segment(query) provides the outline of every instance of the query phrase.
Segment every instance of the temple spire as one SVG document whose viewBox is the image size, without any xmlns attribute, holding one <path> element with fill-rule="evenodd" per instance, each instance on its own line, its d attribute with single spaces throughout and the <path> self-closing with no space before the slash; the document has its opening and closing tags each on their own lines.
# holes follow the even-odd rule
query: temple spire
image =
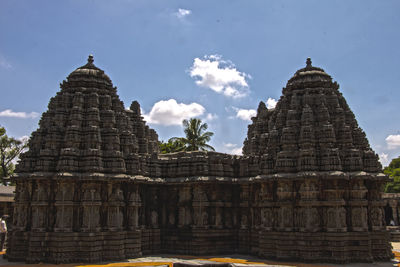
<svg viewBox="0 0 400 267">
<path fill-rule="evenodd" d="M 311 58 L 307 58 L 306 63 L 306 67 L 308 68 L 312 67 L 312 63 Z"/>
<path fill-rule="evenodd" d="M 91 53 L 88 57 L 88 62 L 89 64 L 93 64 L 94 60 L 93 56 Z"/>
</svg>

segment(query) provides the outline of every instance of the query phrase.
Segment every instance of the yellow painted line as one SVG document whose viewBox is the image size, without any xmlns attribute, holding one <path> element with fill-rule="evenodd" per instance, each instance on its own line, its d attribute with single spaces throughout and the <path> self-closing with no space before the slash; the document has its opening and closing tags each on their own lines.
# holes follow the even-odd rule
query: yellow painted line
<svg viewBox="0 0 400 267">
<path fill-rule="evenodd" d="M 260 264 L 258 265 L 265 264 L 271 264 L 271 261 L 264 261 L 254 262 L 243 259 L 227 258 L 210 258 L 206 259 L 197 259 L 195 260 L 200 260 L 218 262 L 229 263 L 248 264 Z M 288 265 L 287 263 L 279 262 L 274 262 L 272 263 L 276 265 L 293 266 L 297 266 L 295 265 Z"/>
<path fill-rule="evenodd" d="M 250 262 L 246 260 L 242 259 L 226 258 L 210 258 L 208 259 L 197 259 L 195 260 L 212 261 L 217 262 L 232 263 L 249 264 L 266 264 L 263 262 Z"/>
</svg>

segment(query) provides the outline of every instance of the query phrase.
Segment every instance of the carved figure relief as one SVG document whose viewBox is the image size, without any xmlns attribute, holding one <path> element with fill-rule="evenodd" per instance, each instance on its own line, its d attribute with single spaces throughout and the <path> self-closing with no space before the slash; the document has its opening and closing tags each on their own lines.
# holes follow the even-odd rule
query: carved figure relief
<svg viewBox="0 0 400 267">
<path fill-rule="evenodd" d="M 262 183 L 261 186 L 259 196 L 259 198 L 261 202 L 265 201 L 269 201 L 272 200 L 273 195 L 271 194 L 269 189 L 269 185 L 268 185 L 264 183 Z"/>
<path fill-rule="evenodd" d="M 27 218 L 28 210 L 28 206 L 23 204 L 16 204 L 14 208 L 13 224 L 16 229 L 23 230 L 26 228 L 27 224 Z"/>
<path fill-rule="evenodd" d="M 297 227 L 302 231 L 304 231 L 306 223 L 306 215 L 303 208 L 297 208 L 295 211 L 295 219 L 296 227 Z"/>
<path fill-rule="evenodd" d="M 170 225 L 175 225 L 175 215 L 173 211 L 170 211 L 169 213 L 168 220 Z"/>
<path fill-rule="evenodd" d="M 283 200 L 289 200 L 291 198 L 292 194 L 291 189 L 288 183 L 286 182 L 279 182 L 278 184 L 277 193 L 278 199 Z"/>
<path fill-rule="evenodd" d="M 37 231 L 44 231 L 46 226 L 47 214 L 47 210 L 45 207 L 39 206 L 35 206 L 33 207 L 32 208 L 32 228 L 36 230 Z"/>
<path fill-rule="evenodd" d="M 208 214 L 206 210 L 205 209 L 202 213 L 202 222 L 203 226 L 207 227 L 209 223 L 208 222 Z"/>
<path fill-rule="evenodd" d="M 371 214 L 371 222 L 372 226 L 378 227 L 383 226 L 384 219 L 383 216 L 382 209 L 378 207 L 376 207 L 372 209 Z"/>
<path fill-rule="evenodd" d="M 221 208 L 217 207 L 216 210 L 215 222 L 215 226 L 218 228 L 222 227 L 222 219 Z"/>
<path fill-rule="evenodd" d="M 301 199 L 313 199 L 317 198 L 318 190 L 316 185 L 314 181 L 304 180 L 306 181 L 302 183 L 300 187 L 299 192 L 301 196 Z"/>
<path fill-rule="evenodd" d="M 352 222 L 353 230 L 358 231 L 363 229 L 367 227 L 367 213 L 366 208 L 362 207 L 355 207 L 357 208 L 352 208 Z"/>
<path fill-rule="evenodd" d="M 261 211 L 261 224 L 264 229 L 270 229 L 273 225 L 273 221 L 272 210 L 269 208 L 263 208 Z"/>
<path fill-rule="evenodd" d="M 179 214 L 178 218 L 179 220 L 178 222 L 179 226 L 183 226 L 188 225 L 191 223 L 191 217 L 190 210 L 186 207 L 180 207 L 179 210 Z"/>
<path fill-rule="evenodd" d="M 339 227 L 341 228 L 345 228 L 347 226 L 346 221 L 346 209 L 344 207 L 340 207 L 342 208 L 339 208 L 339 214 L 338 219 L 339 217 L 338 223 L 339 221 Z"/>
<path fill-rule="evenodd" d="M 241 216 L 241 229 L 247 229 L 248 225 L 247 215 L 243 214 Z"/>
<path fill-rule="evenodd" d="M 83 209 L 83 223 L 82 227 L 85 229 L 92 231 L 96 231 L 99 226 L 99 218 L 100 220 L 99 211 L 99 207 L 97 206 L 84 206 Z"/>
<path fill-rule="evenodd" d="M 363 180 L 357 180 L 353 185 L 351 193 L 351 195 L 353 199 L 364 199 L 366 198 L 366 194 L 368 190 L 366 188 Z"/>
<path fill-rule="evenodd" d="M 113 206 L 111 207 L 109 207 L 108 220 L 108 225 L 110 228 L 114 228 L 118 229 L 122 227 L 123 215 L 119 207 Z"/>
<path fill-rule="evenodd" d="M 158 226 L 158 214 L 157 212 L 153 210 L 151 213 L 151 223 L 154 228 L 157 228 Z"/>
<path fill-rule="evenodd" d="M 208 201 L 207 196 L 203 189 L 199 186 L 195 186 L 193 190 L 193 192 L 194 196 L 193 201 L 206 202 Z"/>
<path fill-rule="evenodd" d="M 100 204 L 101 206 L 100 199 L 100 194 L 98 190 L 92 184 L 84 185 L 84 191 L 82 203 L 83 209 L 83 217 L 82 228 L 89 231 L 96 231 L 100 229 Z"/>
<path fill-rule="evenodd" d="M 308 231 L 318 231 L 318 229 L 320 222 L 320 217 L 317 209 L 315 208 L 310 208 L 312 209 L 308 209 L 307 223 L 306 227 Z"/>
<path fill-rule="evenodd" d="M 47 192 L 47 184 L 39 183 L 38 182 L 37 186 L 34 191 L 33 200 L 39 202 L 43 201 L 47 201 L 48 197 Z"/>
<path fill-rule="evenodd" d="M 191 199 L 190 187 L 185 187 L 181 188 L 180 192 L 178 196 L 179 196 L 179 202 L 183 202 L 188 201 Z"/>
<path fill-rule="evenodd" d="M 62 230 L 60 229 L 67 230 L 67 231 L 72 229 L 72 214 L 73 210 L 72 206 L 59 205 L 56 209 L 56 221 L 55 228 L 58 230 Z"/>
</svg>

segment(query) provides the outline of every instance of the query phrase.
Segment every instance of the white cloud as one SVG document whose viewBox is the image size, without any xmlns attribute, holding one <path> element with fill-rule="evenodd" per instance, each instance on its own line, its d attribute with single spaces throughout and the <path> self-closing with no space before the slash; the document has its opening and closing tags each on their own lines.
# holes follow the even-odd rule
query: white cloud
<svg viewBox="0 0 400 267">
<path fill-rule="evenodd" d="M 253 109 L 241 109 L 234 107 L 233 108 L 236 112 L 236 118 L 238 118 L 242 120 L 251 121 L 251 118 L 256 116 L 257 115 L 257 111 Z"/>
<path fill-rule="evenodd" d="M 0 67 L 6 69 L 12 69 L 12 65 L 1 55 L 0 56 Z"/>
<path fill-rule="evenodd" d="M 388 149 L 393 149 L 400 148 L 400 135 L 390 135 L 385 139 L 388 146 Z"/>
<path fill-rule="evenodd" d="M 24 142 L 29 140 L 29 136 L 24 135 L 24 136 L 19 137 L 18 140 Z"/>
<path fill-rule="evenodd" d="M 27 112 L 15 112 L 10 109 L 7 109 L 3 111 L 0 111 L 0 117 L 5 117 L 20 118 L 24 118 L 22 119 L 29 118 L 37 118 L 39 115 L 39 113 L 35 112 L 25 113 Z"/>
<path fill-rule="evenodd" d="M 191 10 L 183 9 L 179 8 L 177 12 L 174 13 L 176 17 L 180 18 L 178 19 L 183 19 L 192 13 L 192 11 Z"/>
<path fill-rule="evenodd" d="M 218 117 L 218 116 L 219 115 L 215 114 L 208 113 L 206 117 L 205 116 L 205 120 L 210 121 L 216 120 Z"/>
<path fill-rule="evenodd" d="M 230 154 L 238 155 L 242 155 L 242 147 L 238 147 L 238 145 L 237 144 L 227 143 L 223 143 L 223 150 L 222 152 Z"/>
<path fill-rule="evenodd" d="M 389 155 L 383 152 L 379 154 L 379 159 L 382 165 L 383 166 L 385 167 L 386 165 L 387 167 L 390 162 L 389 159 Z"/>
<path fill-rule="evenodd" d="M 276 100 L 272 98 L 268 98 L 268 100 L 266 102 L 267 108 L 270 109 L 275 108 L 276 104 L 277 104 L 277 100 Z"/>
<path fill-rule="evenodd" d="M 205 113 L 205 108 L 201 105 L 197 103 L 193 103 L 189 104 L 179 103 L 174 99 L 170 99 L 168 100 L 162 100 L 154 104 L 151 110 L 148 114 L 143 113 L 143 116 L 146 121 L 151 124 L 172 125 L 182 125 L 182 120 L 200 116 Z"/>
<path fill-rule="evenodd" d="M 238 71 L 232 62 L 223 60 L 221 56 L 217 55 L 211 55 L 209 56 L 205 56 L 203 59 L 195 58 L 189 73 L 192 78 L 197 78 L 196 83 L 199 86 L 209 88 L 217 93 L 222 94 L 228 97 L 237 98 L 246 97 L 249 93 L 249 86 L 245 78 L 251 78 L 251 76 L 243 72 Z"/>
</svg>

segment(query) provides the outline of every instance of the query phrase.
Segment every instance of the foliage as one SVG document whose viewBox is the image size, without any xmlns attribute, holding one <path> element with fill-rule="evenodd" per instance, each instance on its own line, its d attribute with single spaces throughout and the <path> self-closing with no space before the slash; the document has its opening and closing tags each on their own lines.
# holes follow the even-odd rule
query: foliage
<svg viewBox="0 0 400 267">
<path fill-rule="evenodd" d="M 216 151 L 213 147 L 207 144 L 210 140 L 214 133 L 206 131 L 208 127 L 207 123 L 202 123 L 201 119 L 193 118 L 189 119 L 191 120 L 183 120 L 183 125 L 184 129 L 185 137 L 174 137 L 169 139 L 167 143 L 163 142 L 160 143 L 160 149 L 161 153 L 169 153 L 183 151 L 204 151 L 209 150 Z"/>
<path fill-rule="evenodd" d="M 13 162 L 27 146 L 27 141 L 23 141 L 7 136 L 4 127 L 0 127 L 0 183 L 6 184 L 4 178 L 8 177 L 12 174 L 14 170 L 14 166 Z"/>
<path fill-rule="evenodd" d="M 159 144 L 160 148 L 160 153 L 162 153 L 163 154 L 176 152 L 183 151 L 184 147 L 184 144 L 180 138 L 173 137 L 168 140 L 168 142 L 162 142 Z"/>
<path fill-rule="evenodd" d="M 216 151 L 213 147 L 207 144 L 210 140 L 214 133 L 206 131 L 208 127 L 207 123 L 202 123 L 201 119 L 194 118 L 189 119 L 191 120 L 183 120 L 184 132 L 187 137 L 180 138 L 184 145 L 184 151 L 199 151 L 197 150 L 205 151 L 209 150 Z"/>
<path fill-rule="evenodd" d="M 385 168 L 384 169 L 384 173 L 390 176 L 393 180 L 393 182 L 388 182 L 385 187 L 385 192 L 388 193 L 400 193 L 400 157 L 393 159 L 389 165 Z"/>
</svg>

